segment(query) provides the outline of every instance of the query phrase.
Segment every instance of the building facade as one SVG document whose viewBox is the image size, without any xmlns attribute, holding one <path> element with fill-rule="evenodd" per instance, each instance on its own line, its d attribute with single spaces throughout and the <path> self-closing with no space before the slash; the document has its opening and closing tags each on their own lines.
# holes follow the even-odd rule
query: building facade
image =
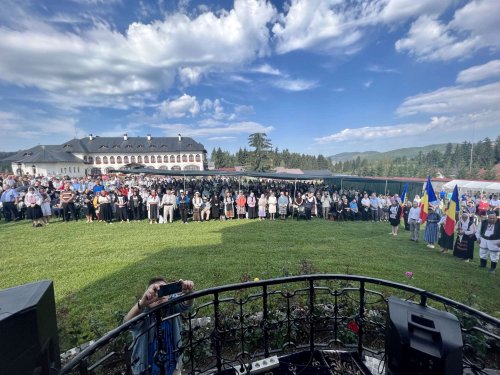
<svg viewBox="0 0 500 375">
<path fill-rule="evenodd" d="M 101 137 L 90 134 L 87 138 L 73 139 L 60 145 L 38 146 L 31 149 L 21 151 L 5 160 L 11 161 L 14 174 L 31 174 L 49 176 L 64 175 L 72 177 L 78 177 L 86 175 L 104 174 L 114 169 L 128 168 L 126 169 L 142 168 L 172 170 L 207 170 L 207 153 L 203 145 L 188 137 L 153 137 L 149 135 L 145 137 L 130 137 L 126 134 L 121 137 Z"/>
</svg>

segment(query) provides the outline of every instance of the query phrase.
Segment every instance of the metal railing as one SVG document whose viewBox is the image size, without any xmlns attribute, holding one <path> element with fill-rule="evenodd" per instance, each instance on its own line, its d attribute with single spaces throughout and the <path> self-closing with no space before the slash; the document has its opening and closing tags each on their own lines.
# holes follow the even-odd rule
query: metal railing
<svg viewBox="0 0 500 375">
<path fill-rule="evenodd" d="M 140 359 L 131 357 L 131 350 L 141 336 L 156 330 L 160 326 L 155 322 L 180 320 L 182 324 L 182 336 L 175 349 L 177 355 L 183 355 L 184 371 L 192 373 L 222 372 L 227 369 L 238 368 L 240 372 L 249 372 L 253 361 L 275 355 L 283 355 L 306 350 L 313 352 L 319 350 L 346 350 L 354 352 L 362 359 L 366 355 L 384 359 L 388 296 L 392 295 L 440 310 L 444 310 L 456 315 L 461 325 L 463 342 L 463 368 L 475 374 L 486 374 L 485 368 L 500 369 L 500 320 L 465 305 L 436 294 L 408 285 L 373 278 L 351 275 L 331 275 L 317 274 L 282 278 L 215 287 L 179 297 L 140 315 L 111 331 L 81 352 L 63 366 L 59 374 L 95 374 L 120 373 L 129 374 L 133 366 L 141 366 Z M 176 305 L 196 298 L 195 306 L 185 314 L 173 313 Z M 139 327 L 143 333 L 137 334 Z"/>
</svg>

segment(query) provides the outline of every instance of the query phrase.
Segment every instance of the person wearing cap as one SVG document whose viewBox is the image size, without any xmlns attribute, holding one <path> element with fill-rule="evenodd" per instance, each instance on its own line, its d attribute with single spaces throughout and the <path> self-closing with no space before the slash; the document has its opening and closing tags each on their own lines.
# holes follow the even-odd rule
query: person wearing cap
<svg viewBox="0 0 500 375">
<path fill-rule="evenodd" d="M 163 195 L 162 199 L 161 204 L 163 207 L 163 212 L 164 224 L 173 222 L 173 218 L 175 207 L 176 209 L 176 198 L 175 196 L 170 189 L 167 189 L 166 194 Z"/>
<path fill-rule="evenodd" d="M 190 203 L 189 197 L 183 192 L 185 191 L 181 189 L 179 192 L 179 195 L 177 199 L 177 203 L 176 203 L 179 208 L 179 211 L 181 218 L 183 224 L 187 224 L 188 218 L 188 213 L 189 201 Z"/>
<path fill-rule="evenodd" d="M 201 208 L 203 203 L 203 199 L 201 198 L 200 194 L 197 190 L 192 200 L 193 208 L 193 215 L 192 219 L 196 222 L 200 222 L 201 220 Z"/>
<path fill-rule="evenodd" d="M 476 234 L 476 236 L 480 249 L 479 253 L 480 259 L 480 267 L 485 268 L 487 264 L 488 255 L 491 262 L 490 273 L 494 273 L 499 259 L 500 249 L 500 222 L 495 213 L 491 213 L 487 216 L 487 220 L 483 220 L 478 227 Z"/>
<path fill-rule="evenodd" d="M 438 239 L 438 224 L 441 218 L 441 217 L 436 211 L 436 207 L 432 205 L 429 205 L 429 212 L 426 221 L 426 225 L 424 233 L 424 241 L 427 242 L 427 247 L 434 249 L 436 243 Z"/>
</svg>

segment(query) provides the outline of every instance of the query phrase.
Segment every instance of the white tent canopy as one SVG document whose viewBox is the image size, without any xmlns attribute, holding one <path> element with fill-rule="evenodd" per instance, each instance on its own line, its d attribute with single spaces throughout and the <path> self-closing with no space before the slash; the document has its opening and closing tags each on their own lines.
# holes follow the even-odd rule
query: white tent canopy
<svg viewBox="0 0 500 375">
<path fill-rule="evenodd" d="M 500 183 L 491 181 L 483 181 L 461 180 L 452 180 L 443 185 L 443 189 L 446 191 L 452 191 L 457 184 L 459 190 L 459 194 L 469 192 L 473 193 L 477 192 L 486 193 L 500 193 Z"/>
</svg>

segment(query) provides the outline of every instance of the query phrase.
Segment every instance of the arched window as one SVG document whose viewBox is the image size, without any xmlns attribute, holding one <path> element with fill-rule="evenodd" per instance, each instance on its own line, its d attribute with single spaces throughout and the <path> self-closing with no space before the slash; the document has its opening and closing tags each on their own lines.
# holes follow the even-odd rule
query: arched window
<svg viewBox="0 0 500 375">
<path fill-rule="evenodd" d="M 98 156 L 96 156 L 95 160 L 95 164 L 101 164 L 101 158 Z"/>
<path fill-rule="evenodd" d="M 124 164 L 129 164 L 129 157 L 128 156 L 124 156 L 123 160 Z"/>
<path fill-rule="evenodd" d="M 140 163 L 142 163 L 143 162 L 142 157 L 140 154 L 137 158 L 137 162 Z"/>
<path fill-rule="evenodd" d="M 194 157 L 191 153 L 189 156 L 189 162 L 194 162 Z"/>
<path fill-rule="evenodd" d="M 115 164 L 115 157 L 114 156 L 110 156 L 110 160 L 109 163 L 111 164 Z"/>
<path fill-rule="evenodd" d="M 153 163 L 156 163 L 156 160 L 154 155 L 152 155 L 150 160 L 152 164 Z"/>
<path fill-rule="evenodd" d="M 86 154 L 83 158 L 83 161 L 86 162 L 88 161 L 87 158 Z"/>
<path fill-rule="evenodd" d="M 103 164 L 108 164 L 108 158 L 109 157 L 105 156 L 103 158 Z"/>
<path fill-rule="evenodd" d="M 196 165 L 189 165 L 184 168 L 186 170 L 200 170 L 200 167 Z"/>
<path fill-rule="evenodd" d="M 122 164 L 122 160 L 121 156 L 117 156 L 117 160 L 116 158 L 117 164 Z"/>
<path fill-rule="evenodd" d="M 157 163 L 161 163 L 162 162 L 162 158 L 161 155 L 158 155 L 156 161 L 157 159 Z"/>
<path fill-rule="evenodd" d="M 181 167 L 177 165 L 174 166 L 170 169 L 172 170 L 176 170 L 177 171 L 181 170 Z"/>
<path fill-rule="evenodd" d="M 182 162 L 187 162 L 187 155 L 183 154 L 185 155 L 182 155 Z"/>
<path fill-rule="evenodd" d="M 180 163 L 181 162 L 181 158 L 180 155 L 177 155 L 176 157 L 177 163 Z"/>
<path fill-rule="evenodd" d="M 166 155 L 164 155 L 163 160 L 164 163 L 168 163 L 168 156 Z"/>
<path fill-rule="evenodd" d="M 149 158 L 146 154 L 144 157 L 144 163 L 149 163 Z"/>
<path fill-rule="evenodd" d="M 175 163 L 175 157 L 176 156 L 172 155 L 170 157 L 170 163 Z"/>
<path fill-rule="evenodd" d="M 131 163 L 135 163 L 135 157 L 133 154 L 130 159 L 131 161 Z"/>
<path fill-rule="evenodd" d="M 196 158 L 196 162 L 201 162 L 201 157 L 198 153 L 195 158 Z"/>
<path fill-rule="evenodd" d="M 164 165 L 162 165 L 157 169 L 164 170 L 168 170 L 168 167 Z"/>
<path fill-rule="evenodd" d="M 88 158 L 88 162 L 91 163 L 95 162 L 94 161 L 92 156 L 89 156 Z"/>
</svg>

